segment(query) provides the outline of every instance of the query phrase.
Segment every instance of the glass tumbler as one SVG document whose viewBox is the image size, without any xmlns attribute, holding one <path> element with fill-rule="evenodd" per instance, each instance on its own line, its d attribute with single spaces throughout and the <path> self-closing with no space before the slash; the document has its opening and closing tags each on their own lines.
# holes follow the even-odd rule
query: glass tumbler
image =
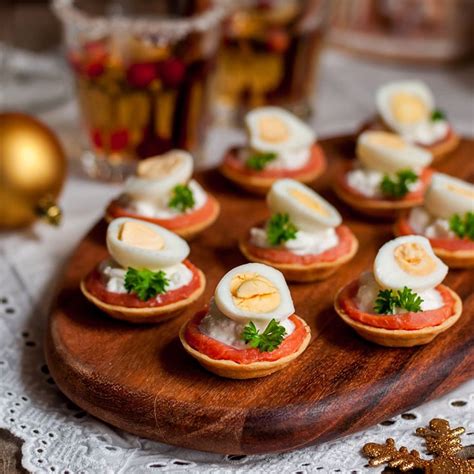
<svg viewBox="0 0 474 474">
<path fill-rule="evenodd" d="M 323 40 L 327 16 L 328 4 L 327 0 L 247 0 L 235 3 L 231 14 L 225 25 L 223 41 L 218 58 L 216 77 L 216 94 L 218 117 L 225 122 L 237 123 L 245 112 L 252 108 L 269 104 L 283 106 L 302 117 L 306 117 L 311 112 L 310 101 L 314 86 L 315 73 L 319 54 Z"/>
<path fill-rule="evenodd" d="M 182 148 L 196 154 L 204 140 L 208 121 L 209 78 L 213 70 L 221 31 L 220 25 L 227 11 L 224 0 L 119 0 L 112 1 L 53 0 L 53 8 L 64 24 L 67 57 L 74 73 L 80 112 L 87 139 L 82 157 L 83 166 L 90 176 L 111 180 L 121 180 L 133 169 L 136 160 L 163 153 L 173 148 Z"/>
</svg>

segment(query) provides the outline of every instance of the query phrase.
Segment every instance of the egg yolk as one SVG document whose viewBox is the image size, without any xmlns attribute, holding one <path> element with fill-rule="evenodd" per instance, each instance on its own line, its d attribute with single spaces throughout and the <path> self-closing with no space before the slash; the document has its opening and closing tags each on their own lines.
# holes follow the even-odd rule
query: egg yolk
<svg viewBox="0 0 474 474">
<path fill-rule="evenodd" d="M 436 268 L 436 263 L 432 257 L 422 245 L 415 242 L 401 244 L 395 248 L 394 255 L 396 261 L 401 268 L 408 274 L 418 276 L 425 276 L 431 274 Z"/>
<path fill-rule="evenodd" d="M 268 313 L 276 309 L 280 304 L 281 299 L 279 291 L 271 281 L 255 273 L 248 273 L 246 274 L 238 274 L 231 280 L 230 290 L 233 302 L 235 306 L 245 311 L 256 313 Z"/>
<path fill-rule="evenodd" d="M 298 189 L 294 188 L 289 190 L 289 194 L 293 197 L 299 202 L 306 207 L 314 211 L 319 214 L 324 216 L 328 216 L 329 212 L 315 199 L 311 196 L 304 192 Z"/>
<path fill-rule="evenodd" d="M 171 174 L 174 170 L 178 168 L 180 163 L 180 157 L 172 154 L 171 155 L 152 158 L 143 161 L 138 164 L 136 173 L 138 177 L 155 179 L 158 178 L 162 178 Z"/>
<path fill-rule="evenodd" d="M 384 132 L 373 132 L 370 136 L 368 142 L 375 145 L 380 145 L 387 148 L 396 149 L 400 149 L 405 148 L 406 144 L 402 138 L 396 134 Z"/>
<path fill-rule="evenodd" d="M 451 184 L 447 184 L 446 187 L 447 190 L 454 193 L 459 195 L 470 199 L 474 199 L 474 191 L 471 190 L 463 187 Z"/>
<path fill-rule="evenodd" d="M 135 222 L 125 222 L 121 227 L 119 234 L 119 240 L 134 247 L 153 250 L 159 250 L 164 249 L 165 243 L 162 237 L 156 232 L 154 230 L 143 224 Z"/>
<path fill-rule="evenodd" d="M 429 111 L 426 105 L 420 97 L 410 93 L 400 92 L 391 96 L 391 110 L 393 115 L 397 122 L 409 125 L 428 119 L 429 115 Z"/>
<path fill-rule="evenodd" d="M 260 119 L 258 125 L 258 131 L 260 139 L 263 141 L 276 144 L 281 143 L 287 141 L 290 135 L 290 131 L 287 125 L 284 121 L 277 117 L 271 116 L 265 116 Z"/>
</svg>

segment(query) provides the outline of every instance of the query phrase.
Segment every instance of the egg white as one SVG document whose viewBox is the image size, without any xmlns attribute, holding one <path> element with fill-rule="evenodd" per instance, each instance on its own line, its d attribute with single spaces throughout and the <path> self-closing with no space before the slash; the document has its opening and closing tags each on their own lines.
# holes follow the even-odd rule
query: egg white
<svg viewBox="0 0 474 474">
<path fill-rule="evenodd" d="M 288 286 L 282 273 L 275 269 L 266 265 L 258 263 L 249 263 L 234 268 L 224 275 L 217 286 L 214 294 L 215 303 L 220 311 L 229 318 L 237 322 L 246 324 L 250 321 L 259 322 L 269 322 L 273 319 L 281 321 L 294 314 L 295 310 Z M 280 305 L 275 309 L 268 313 L 260 313 L 242 310 L 234 304 L 230 288 L 233 278 L 238 275 L 246 273 L 255 273 L 269 280 L 276 288 L 280 295 Z"/>
<path fill-rule="evenodd" d="M 441 173 L 435 173 L 432 178 L 431 184 L 425 196 L 425 208 L 433 215 L 445 219 L 450 219 L 455 213 L 462 217 L 468 212 L 474 212 L 474 185 L 460 179 Z M 455 192 L 455 189 L 460 189 L 464 193 Z"/>
<path fill-rule="evenodd" d="M 160 226 L 140 220 L 129 218 L 117 218 L 110 223 L 107 230 L 106 242 L 108 251 L 115 261 L 119 263 L 123 268 L 147 269 L 155 271 L 169 267 L 182 262 L 189 255 L 190 249 L 186 241 L 175 234 Z M 141 248 L 130 245 L 119 238 L 122 225 L 127 222 L 136 222 L 149 228 L 158 234 L 164 241 L 163 249 L 157 250 Z"/>
<path fill-rule="evenodd" d="M 307 124 L 283 108 L 269 106 L 254 109 L 247 114 L 245 119 L 245 123 L 249 136 L 249 144 L 252 149 L 261 152 L 277 152 L 293 151 L 310 148 L 316 140 L 316 134 Z M 267 117 L 273 117 L 282 121 L 288 130 L 288 138 L 284 141 L 276 143 L 263 139 L 259 132 L 259 124 L 261 119 Z"/>
<path fill-rule="evenodd" d="M 448 267 L 434 254 L 428 239 L 422 236 L 409 235 L 394 239 L 384 244 L 379 250 L 374 262 L 374 276 L 377 282 L 382 288 L 398 290 L 403 289 L 405 286 L 415 291 L 427 290 L 436 286 L 443 281 L 448 271 Z M 406 243 L 416 243 L 422 246 L 435 263 L 435 268 L 429 275 L 418 276 L 408 273 L 400 266 L 395 258 L 394 254 L 396 247 Z"/>
<path fill-rule="evenodd" d="M 178 165 L 168 174 L 161 177 L 150 177 L 134 175 L 128 178 L 125 184 L 124 192 L 133 200 L 141 201 L 156 202 L 162 198 L 167 197 L 175 186 L 179 184 L 184 184 L 188 182 L 192 175 L 194 165 L 192 155 L 185 151 L 181 150 L 171 150 L 165 154 L 143 160 L 142 163 L 148 160 L 178 160 Z"/>
<path fill-rule="evenodd" d="M 308 232 L 317 232 L 329 227 L 336 227 L 342 222 L 342 218 L 336 208 L 334 207 L 317 193 L 310 188 L 299 182 L 291 179 L 280 179 L 273 184 L 267 195 L 267 203 L 272 213 L 288 213 L 291 221 L 298 229 Z M 320 205 L 327 215 L 320 214 L 313 209 L 303 204 L 294 196 L 290 192 L 295 189 Z"/>
<path fill-rule="evenodd" d="M 385 84 L 378 89 L 376 95 L 376 101 L 377 109 L 384 122 L 393 130 L 401 134 L 403 134 L 416 126 L 429 120 L 435 104 L 433 96 L 431 91 L 425 83 L 415 80 L 408 80 L 404 81 L 396 81 Z M 418 121 L 410 124 L 402 123 L 395 117 L 392 110 L 391 101 L 392 97 L 398 93 L 406 93 L 418 97 L 426 105 L 427 111 L 427 115 L 422 118 Z"/>
<path fill-rule="evenodd" d="M 419 171 L 430 165 L 432 158 L 432 154 L 428 151 L 418 146 L 409 143 L 401 137 L 392 133 L 377 131 L 365 131 L 358 137 L 356 154 L 359 160 L 365 167 L 386 173 L 392 174 L 404 169 L 410 169 Z M 394 147 L 390 146 L 390 142 L 398 142 L 400 146 Z"/>
</svg>

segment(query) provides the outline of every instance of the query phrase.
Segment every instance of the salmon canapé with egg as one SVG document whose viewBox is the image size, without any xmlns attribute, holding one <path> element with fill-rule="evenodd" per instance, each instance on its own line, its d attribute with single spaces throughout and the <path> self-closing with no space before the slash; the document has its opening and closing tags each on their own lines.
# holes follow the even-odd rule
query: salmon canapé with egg
<svg viewBox="0 0 474 474">
<path fill-rule="evenodd" d="M 275 182 L 267 195 L 267 204 L 271 214 L 270 218 L 251 227 L 248 232 L 239 242 L 239 247 L 248 260 L 273 266 L 282 272 L 288 281 L 312 281 L 326 278 L 344 264 L 352 259 L 358 249 L 358 241 L 349 228 L 342 224 L 342 219 L 337 209 L 308 186 L 291 179 L 282 179 Z"/>
<path fill-rule="evenodd" d="M 284 109 L 270 106 L 255 109 L 247 114 L 245 121 L 248 138 L 247 146 L 231 149 L 225 156 L 220 168 L 223 175 L 245 190 L 259 194 L 265 194 L 277 179 L 290 178 L 307 183 L 315 179 L 326 169 L 326 160 L 321 147 L 317 144 L 315 132 L 306 124 L 298 118 Z"/>
<path fill-rule="evenodd" d="M 357 158 L 338 178 L 335 183 L 335 191 L 342 200 L 355 209 L 366 214 L 387 217 L 394 217 L 401 211 L 422 204 L 426 190 L 430 183 L 433 171 L 429 167 L 432 157 L 430 152 L 410 143 L 399 135 L 383 131 L 367 131 L 358 136 L 356 151 Z"/>
<path fill-rule="evenodd" d="M 425 237 L 411 235 L 397 238 L 388 242 L 381 247 L 374 261 L 373 271 L 362 274 L 359 278 L 340 290 L 335 301 L 335 308 L 340 317 L 364 338 L 382 345 L 396 347 L 405 347 L 426 344 L 451 327 L 459 318 L 462 312 L 462 303 L 458 295 L 442 283 L 448 271 L 448 267 L 434 254 L 429 241 Z"/>
<path fill-rule="evenodd" d="M 188 152 L 181 150 L 173 150 L 165 154 L 143 160 L 137 165 L 135 174 L 126 181 L 123 194 L 109 204 L 106 210 L 106 217 L 109 221 L 115 218 L 124 217 L 130 217 L 153 223 L 172 231 L 185 238 L 191 238 L 211 225 L 219 215 L 220 207 L 218 201 L 201 186 L 192 176 L 194 164 L 194 160 Z"/>
<path fill-rule="evenodd" d="M 290 292 L 282 273 L 271 267 L 257 263 L 249 263 L 232 269 L 220 281 L 210 302 L 208 307 L 199 312 L 181 328 L 180 339 L 186 351 L 208 370 L 223 377 L 242 379 L 263 377 L 281 369 L 298 357 L 306 348 L 310 340 L 310 330 L 306 323 L 296 315 Z"/>
<path fill-rule="evenodd" d="M 430 186 L 426 194 L 424 204 L 414 208 L 400 216 L 395 225 L 395 234 L 400 236 L 414 234 L 423 236 L 429 239 L 431 245 L 436 255 L 442 259 L 450 268 L 468 268 L 474 266 L 474 185 L 454 177 L 440 173 L 434 173 Z"/>
<path fill-rule="evenodd" d="M 435 161 L 442 159 L 456 149 L 459 144 L 460 140 L 450 124 L 445 113 L 436 107 L 435 100 L 432 92 L 425 83 L 415 80 L 408 81 L 396 81 L 385 84 L 378 89 L 376 95 L 376 105 L 379 118 L 367 126 L 371 129 L 381 129 L 396 133 L 400 135 L 409 142 L 423 148 L 431 153 Z"/>
<path fill-rule="evenodd" d="M 108 225 L 106 240 L 110 257 L 100 262 L 96 266 L 81 282 L 81 289 L 87 299 L 110 316 L 136 323 L 149 322 L 159 322 L 177 315 L 196 300 L 204 292 L 205 280 L 203 273 L 187 259 L 190 251 L 188 244 L 183 239 L 164 228 L 147 222 L 129 218 L 117 218 Z"/>
</svg>

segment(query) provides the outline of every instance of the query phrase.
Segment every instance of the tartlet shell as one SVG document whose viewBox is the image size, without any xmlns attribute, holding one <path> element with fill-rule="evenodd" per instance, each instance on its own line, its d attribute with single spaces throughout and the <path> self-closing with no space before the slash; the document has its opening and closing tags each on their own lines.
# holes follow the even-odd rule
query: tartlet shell
<svg viewBox="0 0 474 474">
<path fill-rule="evenodd" d="M 334 307 L 337 313 L 345 323 L 352 327 L 360 336 L 370 341 L 383 346 L 392 347 L 409 347 L 426 344 L 430 342 L 437 336 L 448 329 L 457 322 L 462 313 L 462 301 L 456 292 L 446 287 L 453 298 L 455 302 L 455 309 L 454 314 L 447 319 L 441 324 L 437 326 L 432 326 L 416 330 L 393 330 L 378 328 L 361 323 L 350 318 L 344 310 L 339 306 L 339 296 L 344 287 L 337 294 L 335 300 Z"/>
<path fill-rule="evenodd" d="M 276 361 L 265 361 L 255 362 L 248 364 L 241 364 L 228 360 L 221 360 L 213 359 L 206 355 L 201 353 L 190 346 L 185 339 L 185 332 L 188 321 L 182 325 L 179 333 L 179 337 L 184 349 L 206 369 L 215 374 L 222 377 L 234 379 L 247 379 L 265 377 L 284 368 L 303 353 L 309 344 L 311 339 L 311 335 L 310 328 L 303 319 L 295 315 L 302 323 L 308 333 L 297 351 Z"/>
<path fill-rule="evenodd" d="M 192 225 L 175 229 L 167 229 L 187 240 L 191 240 L 215 222 L 220 213 L 220 205 L 218 201 L 215 197 L 208 193 L 208 199 L 212 201 L 213 205 L 213 212 L 207 219 Z M 133 216 L 133 218 L 159 225 L 166 228 L 160 220 L 148 217 L 143 217 L 137 214 Z M 106 222 L 109 223 L 115 218 L 113 216 L 106 212 L 105 217 Z"/>
<path fill-rule="evenodd" d="M 282 263 L 276 263 L 270 260 L 260 259 L 254 256 L 250 251 L 248 247 L 248 241 L 246 237 L 239 240 L 239 247 L 241 252 L 249 261 L 261 263 L 271 266 L 282 272 L 286 280 L 297 282 L 307 282 L 323 280 L 327 278 L 340 268 L 344 264 L 351 260 L 357 252 L 359 244 L 357 239 L 352 233 L 351 237 L 352 241 L 350 251 L 346 254 L 330 262 L 316 262 L 309 265 Z"/>
<path fill-rule="evenodd" d="M 432 248 L 435 254 L 440 258 L 451 268 L 469 268 L 474 267 L 474 250 L 449 250 L 436 246 L 432 244 Z M 406 234 L 400 232 L 399 227 L 399 221 L 397 221 L 394 226 L 394 234 L 398 237 Z"/>
<path fill-rule="evenodd" d="M 89 301 L 112 318 L 126 321 L 137 324 L 148 323 L 157 323 L 162 322 L 177 316 L 185 309 L 197 300 L 203 294 L 206 284 L 206 280 L 202 271 L 197 269 L 199 275 L 200 285 L 190 296 L 184 299 L 164 306 L 144 308 L 131 308 L 124 306 L 108 304 L 102 301 L 93 295 L 87 290 L 84 279 L 81 281 L 80 286 L 82 292 Z"/>
<path fill-rule="evenodd" d="M 403 212 L 424 203 L 424 196 L 397 201 L 393 201 L 378 199 L 370 199 L 347 192 L 336 180 L 333 188 L 339 198 L 351 207 L 357 211 L 364 214 L 375 217 L 380 217 L 390 219 L 394 219 Z"/>
<path fill-rule="evenodd" d="M 266 195 L 274 182 L 283 178 L 277 177 L 266 177 L 241 173 L 229 166 L 224 162 L 220 165 L 219 169 L 222 175 L 243 189 L 253 194 L 262 195 Z M 307 184 L 312 182 L 325 172 L 327 167 L 326 160 L 324 160 L 324 164 L 311 170 L 292 175 L 291 178 L 302 183 Z"/>
</svg>

